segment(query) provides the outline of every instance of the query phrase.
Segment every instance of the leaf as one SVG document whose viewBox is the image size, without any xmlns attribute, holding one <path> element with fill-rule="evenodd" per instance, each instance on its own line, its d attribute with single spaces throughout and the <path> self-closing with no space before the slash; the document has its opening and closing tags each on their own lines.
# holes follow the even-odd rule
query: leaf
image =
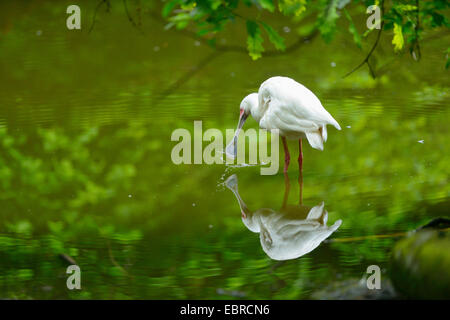
<svg viewBox="0 0 450 320">
<path fill-rule="evenodd" d="M 177 29 L 184 29 L 189 23 L 192 18 L 188 13 L 180 13 L 175 16 L 169 18 L 169 22 L 170 21 L 175 24 Z"/>
<path fill-rule="evenodd" d="M 174 8 L 179 2 L 179 0 L 171 0 L 173 1 L 169 1 L 163 8 L 162 11 L 162 15 L 163 17 L 167 17 Z"/>
<path fill-rule="evenodd" d="M 339 17 L 337 10 L 338 0 L 332 0 L 328 5 L 328 1 L 322 2 L 325 8 L 318 20 L 318 28 L 324 40 L 327 42 L 331 41 L 336 31 L 336 21 Z"/>
<path fill-rule="evenodd" d="M 402 26 L 396 23 L 394 25 L 394 36 L 392 42 L 392 43 L 394 46 L 394 51 L 398 52 L 399 51 L 403 48 L 404 44 L 404 40 L 402 30 Z"/>
<path fill-rule="evenodd" d="M 247 45 L 249 53 L 249 54 L 253 60 L 255 60 L 261 57 L 264 50 L 263 45 L 262 47 L 263 40 L 259 26 L 256 22 L 248 20 L 246 24 L 247 28 L 248 37 L 247 38 Z"/>
<path fill-rule="evenodd" d="M 219 0 L 212 0 L 214 1 L 210 1 L 210 8 L 213 10 L 217 10 L 221 4 L 221 1 Z"/>
<path fill-rule="evenodd" d="M 395 7 L 398 11 L 402 12 L 415 11 L 417 10 L 417 7 L 415 5 L 405 4 L 396 4 Z"/>
<path fill-rule="evenodd" d="M 261 23 L 268 36 L 270 41 L 275 47 L 278 50 L 284 51 L 286 48 L 284 41 L 284 38 L 278 34 L 276 30 L 274 29 L 269 25 L 263 22 Z"/>
<path fill-rule="evenodd" d="M 273 0 L 258 0 L 258 1 L 262 8 L 267 10 L 271 12 L 273 12 L 275 7 Z"/>
<path fill-rule="evenodd" d="M 344 9 L 345 16 L 346 16 L 349 22 L 349 32 L 353 35 L 353 39 L 356 45 L 360 48 L 362 48 L 361 36 L 359 34 L 350 15 L 346 9 Z"/>
<path fill-rule="evenodd" d="M 279 10 L 282 13 L 286 15 L 293 15 L 298 16 L 303 13 L 306 9 L 306 0 L 279 0 L 278 4 Z"/>
</svg>

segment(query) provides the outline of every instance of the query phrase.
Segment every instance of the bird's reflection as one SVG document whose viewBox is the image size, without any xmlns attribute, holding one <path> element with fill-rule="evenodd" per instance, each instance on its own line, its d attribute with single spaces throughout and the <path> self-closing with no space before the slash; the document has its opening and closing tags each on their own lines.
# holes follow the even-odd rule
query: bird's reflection
<svg viewBox="0 0 450 320">
<path fill-rule="evenodd" d="M 295 259 L 304 255 L 310 252 L 319 246 L 322 241 L 329 237 L 332 233 L 338 229 L 342 222 L 341 220 L 336 221 L 333 225 L 327 226 L 328 213 L 324 208 L 324 202 L 312 208 L 302 205 L 302 179 L 299 180 L 300 186 L 300 198 L 299 205 L 287 205 L 287 201 L 290 189 L 289 178 L 285 174 L 285 191 L 283 203 L 280 210 L 275 210 L 267 208 L 263 208 L 252 212 L 247 206 L 240 196 L 238 189 L 238 183 L 237 176 L 234 174 L 225 181 L 225 186 L 233 192 L 239 204 L 241 210 L 242 220 L 246 227 L 251 231 L 260 234 L 260 240 L 262 248 L 269 257 L 274 260 L 286 260 Z"/>
</svg>

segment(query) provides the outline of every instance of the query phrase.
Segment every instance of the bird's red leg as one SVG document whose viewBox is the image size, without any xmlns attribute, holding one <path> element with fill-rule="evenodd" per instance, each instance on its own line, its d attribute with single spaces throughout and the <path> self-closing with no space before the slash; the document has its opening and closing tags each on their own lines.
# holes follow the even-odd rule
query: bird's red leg
<svg viewBox="0 0 450 320">
<path fill-rule="evenodd" d="M 290 161 L 290 156 L 288 148 L 286 139 L 285 137 L 281 137 L 283 144 L 285 156 L 284 173 L 287 173 L 288 168 Z"/>
<path fill-rule="evenodd" d="M 303 162 L 302 143 L 302 139 L 299 139 L 299 156 L 298 160 L 299 166 L 299 204 L 302 205 L 303 192 L 303 175 L 302 168 Z"/>
<path fill-rule="evenodd" d="M 302 173 L 303 165 L 303 161 L 302 144 L 302 139 L 299 139 L 299 155 L 298 159 L 299 167 L 299 172 Z"/>
</svg>

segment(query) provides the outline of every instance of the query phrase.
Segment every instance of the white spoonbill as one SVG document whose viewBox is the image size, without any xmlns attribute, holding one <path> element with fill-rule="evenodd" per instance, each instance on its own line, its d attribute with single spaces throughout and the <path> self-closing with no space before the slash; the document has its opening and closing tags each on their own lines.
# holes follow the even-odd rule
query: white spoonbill
<svg viewBox="0 0 450 320">
<path fill-rule="evenodd" d="M 268 208 L 264 208 L 251 212 L 240 196 L 238 190 L 237 176 L 234 174 L 225 181 L 225 186 L 233 192 L 238 202 L 241 212 L 242 221 L 247 228 L 252 232 L 259 233 L 260 241 L 263 250 L 272 260 L 286 260 L 295 259 L 304 255 L 312 251 L 340 227 L 342 220 L 337 220 L 333 225 L 327 226 L 328 217 L 328 213 L 324 208 L 324 202 L 312 208 L 301 205 L 287 205 L 287 201 L 289 190 L 288 184 L 286 184 L 285 194 L 281 210 L 276 210 Z M 267 194 L 262 194 L 263 198 Z"/>
<path fill-rule="evenodd" d="M 237 148 L 236 144 L 238 135 L 245 121 L 250 114 L 259 124 L 260 128 L 270 130 L 278 129 L 282 140 L 285 153 L 285 159 L 284 172 L 287 172 L 290 160 L 290 156 L 287 144 L 286 138 L 293 140 L 299 140 L 299 170 L 302 171 L 303 156 L 302 151 L 302 138 L 306 138 L 311 146 L 316 149 L 323 150 L 323 144 L 327 139 L 327 130 L 326 125 L 333 125 L 336 129 L 341 130 L 340 126 L 334 118 L 328 113 L 314 93 L 301 84 L 290 78 L 286 77 L 276 76 L 268 79 L 261 84 L 258 93 L 252 93 L 246 96 L 242 101 L 240 105 L 240 112 L 239 123 L 233 139 L 226 148 L 226 153 L 235 159 L 237 152 Z"/>
</svg>

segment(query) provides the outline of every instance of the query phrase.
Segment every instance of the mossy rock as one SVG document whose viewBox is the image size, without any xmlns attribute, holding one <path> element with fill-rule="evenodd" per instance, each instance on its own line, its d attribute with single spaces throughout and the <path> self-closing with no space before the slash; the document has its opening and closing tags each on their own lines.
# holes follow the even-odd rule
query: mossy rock
<svg viewBox="0 0 450 320">
<path fill-rule="evenodd" d="M 414 233 L 410 236 L 399 241 L 395 246 L 392 252 L 390 274 L 392 283 L 397 291 L 407 298 L 416 299 L 450 299 L 450 233 L 447 231 L 431 230 L 423 230 Z"/>
</svg>

